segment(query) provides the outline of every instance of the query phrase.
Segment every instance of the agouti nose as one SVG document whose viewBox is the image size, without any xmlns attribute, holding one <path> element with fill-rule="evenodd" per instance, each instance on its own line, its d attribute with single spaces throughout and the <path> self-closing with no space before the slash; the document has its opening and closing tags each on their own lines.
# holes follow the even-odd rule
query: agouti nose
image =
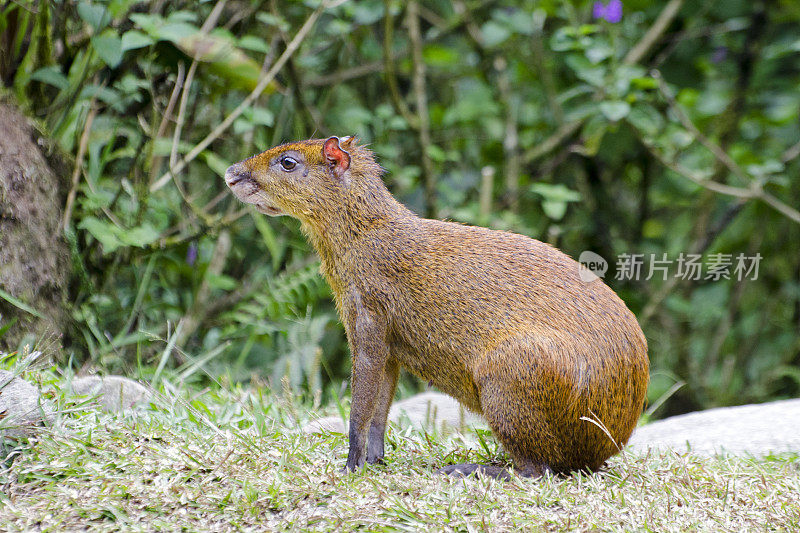
<svg viewBox="0 0 800 533">
<path fill-rule="evenodd" d="M 234 185 L 239 182 L 246 179 L 251 179 L 252 176 L 250 171 L 245 168 L 241 163 L 236 163 L 228 168 L 225 174 L 225 178 L 226 182 L 229 187 Z"/>
</svg>

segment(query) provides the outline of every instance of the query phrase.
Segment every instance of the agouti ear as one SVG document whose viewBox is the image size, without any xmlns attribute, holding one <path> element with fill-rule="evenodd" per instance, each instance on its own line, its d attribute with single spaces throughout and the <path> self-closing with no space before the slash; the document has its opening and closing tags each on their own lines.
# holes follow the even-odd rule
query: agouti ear
<svg viewBox="0 0 800 533">
<path fill-rule="evenodd" d="M 323 155 L 331 172 L 335 177 L 339 178 L 350 168 L 350 156 L 346 151 L 341 148 L 339 138 L 334 136 L 327 139 L 323 146 Z"/>
</svg>

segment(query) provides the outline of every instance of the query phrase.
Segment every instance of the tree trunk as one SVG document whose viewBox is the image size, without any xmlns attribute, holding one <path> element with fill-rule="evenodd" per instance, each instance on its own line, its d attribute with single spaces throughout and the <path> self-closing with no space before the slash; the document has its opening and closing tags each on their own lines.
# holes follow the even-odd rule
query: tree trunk
<svg viewBox="0 0 800 533">
<path fill-rule="evenodd" d="M 44 154 L 46 143 L 27 119 L 12 105 L 0 100 L 0 332 L 5 326 L 12 325 L 0 338 L 0 351 L 13 351 L 20 347 L 21 341 L 32 344 L 45 339 L 59 338 L 67 323 L 66 298 L 70 267 L 69 251 L 60 227 L 65 196 L 66 182 L 61 171 L 55 174 Z"/>
</svg>

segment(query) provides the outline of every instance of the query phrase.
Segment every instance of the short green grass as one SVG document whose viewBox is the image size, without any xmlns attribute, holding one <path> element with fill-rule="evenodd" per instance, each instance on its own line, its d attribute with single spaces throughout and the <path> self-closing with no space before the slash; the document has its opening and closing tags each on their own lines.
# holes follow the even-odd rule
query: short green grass
<svg viewBox="0 0 800 533">
<path fill-rule="evenodd" d="M 439 435 L 392 427 L 389 432 L 386 463 L 354 474 L 341 473 L 348 447 L 344 435 L 307 436 L 297 428 L 314 413 L 294 400 L 247 389 L 192 390 L 162 382 L 158 399 L 148 408 L 124 414 L 102 414 L 55 396 L 63 412 L 54 424 L 26 443 L 5 446 L 5 460 L 0 465 L 0 528 L 14 531 L 110 530 L 231 531 L 240 530 L 493 531 L 514 530 L 709 531 L 800 531 L 800 461 L 797 457 L 711 459 L 672 455 L 616 456 L 600 474 L 503 482 L 487 479 L 454 479 L 433 473 L 449 462 L 504 460 L 492 438 L 482 433 Z"/>
</svg>

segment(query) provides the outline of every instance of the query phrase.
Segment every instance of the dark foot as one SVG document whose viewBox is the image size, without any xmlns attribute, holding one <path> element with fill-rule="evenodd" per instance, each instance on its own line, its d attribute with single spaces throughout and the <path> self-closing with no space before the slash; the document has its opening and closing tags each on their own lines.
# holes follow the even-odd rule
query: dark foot
<svg viewBox="0 0 800 533">
<path fill-rule="evenodd" d="M 384 447 L 383 434 L 371 431 L 368 442 L 367 449 L 366 462 L 369 464 L 383 464 L 384 452 Z"/>
<path fill-rule="evenodd" d="M 439 470 L 438 473 L 446 474 L 455 477 L 464 477 L 472 475 L 485 475 L 497 479 L 507 481 L 511 480 L 511 475 L 507 470 L 501 467 L 469 463 L 450 465 Z"/>
</svg>

